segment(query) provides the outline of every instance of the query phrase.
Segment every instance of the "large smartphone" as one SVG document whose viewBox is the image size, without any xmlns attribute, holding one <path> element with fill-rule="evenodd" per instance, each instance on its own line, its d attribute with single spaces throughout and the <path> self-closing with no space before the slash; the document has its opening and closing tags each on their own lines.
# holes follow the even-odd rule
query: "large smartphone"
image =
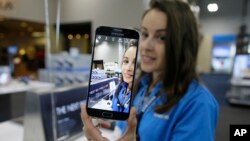
<svg viewBox="0 0 250 141">
<path fill-rule="evenodd" d="M 138 51 L 138 47 L 139 35 L 137 31 L 130 29 L 111 27 L 102 26 L 97 28 L 95 36 L 94 45 L 92 49 L 92 58 L 90 74 L 88 91 L 87 104 L 87 111 L 88 115 L 95 117 L 118 120 L 126 120 L 129 116 L 131 104 L 133 93 L 133 87 L 135 75 L 136 67 L 136 63 Z"/>
</svg>

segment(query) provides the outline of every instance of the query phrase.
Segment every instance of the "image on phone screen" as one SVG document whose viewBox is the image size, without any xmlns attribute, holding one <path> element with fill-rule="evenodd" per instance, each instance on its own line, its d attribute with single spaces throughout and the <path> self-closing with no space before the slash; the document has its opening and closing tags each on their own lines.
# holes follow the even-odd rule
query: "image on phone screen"
<svg viewBox="0 0 250 141">
<path fill-rule="evenodd" d="M 92 54 L 92 58 L 90 78 L 89 86 L 88 101 L 88 107 L 94 110 L 115 112 L 122 113 L 129 113 L 132 95 L 133 95 L 132 91 L 135 74 L 138 45 L 138 38 L 124 37 L 112 36 L 112 34 L 104 35 L 97 32 L 95 39 L 95 43 Z"/>
</svg>

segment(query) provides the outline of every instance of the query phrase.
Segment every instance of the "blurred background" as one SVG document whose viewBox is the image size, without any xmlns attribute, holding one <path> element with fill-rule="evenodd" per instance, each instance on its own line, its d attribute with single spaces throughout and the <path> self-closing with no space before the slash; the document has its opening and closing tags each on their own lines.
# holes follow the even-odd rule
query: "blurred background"
<svg viewBox="0 0 250 141">
<path fill-rule="evenodd" d="M 149 0 L 52 0 L 0 0 L 0 136 L 5 138 L 5 140 L 33 140 L 35 135 L 42 140 L 76 140 L 82 137 L 81 128 L 81 122 L 79 118 L 79 105 L 85 102 L 88 82 L 91 57 L 91 52 L 94 38 L 95 28 L 102 25 L 137 29 L 140 25 L 141 17 L 143 13 L 148 7 Z M 196 17 L 200 35 L 200 42 L 197 66 L 197 70 L 200 75 L 201 81 L 208 87 L 220 104 L 220 115 L 215 140 L 222 141 L 229 140 L 229 126 L 235 124 L 250 124 L 250 35 L 249 31 L 250 21 L 250 0 L 182 0 L 189 4 Z M 11 136 L 14 132 L 17 133 L 18 139 Z M 34 133 L 33 128 L 38 128 L 38 132 Z M 101 66 L 105 66 L 105 62 L 102 62 Z M 106 131 L 108 134 L 112 129 Z M 75 95 L 71 95 L 73 91 Z"/>
</svg>

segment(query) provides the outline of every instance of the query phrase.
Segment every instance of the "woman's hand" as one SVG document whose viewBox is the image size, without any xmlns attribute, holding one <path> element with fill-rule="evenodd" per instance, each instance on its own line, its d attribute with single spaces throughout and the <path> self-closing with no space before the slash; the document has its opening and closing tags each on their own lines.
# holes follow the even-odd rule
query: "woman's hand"
<svg viewBox="0 0 250 141">
<path fill-rule="evenodd" d="M 87 139 L 93 141 L 107 141 L 109 140 L 101 135 L 101 130 L 100 132 L 99 127 L 94 125 L 90 116 L 89 117 L 86 111 L 86 107 L 87 106 L 83 105 L 81 107 L 81 118 L 84 125 L 83 130 Z"/>
<path fill-rule="evenodd" d="M 124 135 L 121 135 L 123 136 L 116 141 L 136 141 L 136 129 L 137 125 L 136 112 L 135 108 L 133 107 L 130 112 L 130 113 L 129 117 L 127 121 L 128 122 L 127 126 L 128 124 L 126 131 Z"/>
<path fill-rule="evenodd" d="M 102 136 L 100 131 L 99 128 L 94 125 L 90 116 L 89 117 L 86 111 L 86 107 L 87 106 L 83 105 L 81 107 L 81 118 L 83 122 L 84 125 L 83 130 L 87 139 L 89 140 L 98 141 L 108 141 L 108 139 Z M 132 108 L 130 112 L 130 114 L 128 120 L 128 125 L 125 133 L 122 137 L 117 140 L 119 141 L 136 141 L 136 127 L 137 125 L 136 112 L 135 108 Z M 108 125 L 104 123 L 101 124 L 102 127 L 106 126 L 107 127 Z"/>
</svg>

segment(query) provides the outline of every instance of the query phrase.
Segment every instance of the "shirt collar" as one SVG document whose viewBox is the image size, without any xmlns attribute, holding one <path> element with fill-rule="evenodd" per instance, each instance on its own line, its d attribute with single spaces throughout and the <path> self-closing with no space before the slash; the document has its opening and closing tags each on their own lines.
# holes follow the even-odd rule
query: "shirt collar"
<svg viewBox="0 0 250 141">
<path fill-rule="evenodd" d="M 141 87 L 148 87 L 150 82 L 151 76 L 152 75 L 147 74 L 146 75 L 142 77 L 140 84 L 141 84 Z M 162 81 L 161 81 L 157 83 L 154 87 L 151 93 L 150 92 L 150 96 L 155 96 L 153 95 L 157 94 L 160 89 L 162 85 Z"/>
<path fill-rule="evenodd" d="M 121 86 L 122 89 L 127 88 L 128 84 L 129 83 L 123 82 L 122 81 Z"/>
<path fill-rule="evenodd" d="M 141 78 L 140 84 L 143 88 L 144 87 L 149 85 L 149 80 L 150 82 L 151 76 L 148 74 L 147 74 Z"/>
</svg>

